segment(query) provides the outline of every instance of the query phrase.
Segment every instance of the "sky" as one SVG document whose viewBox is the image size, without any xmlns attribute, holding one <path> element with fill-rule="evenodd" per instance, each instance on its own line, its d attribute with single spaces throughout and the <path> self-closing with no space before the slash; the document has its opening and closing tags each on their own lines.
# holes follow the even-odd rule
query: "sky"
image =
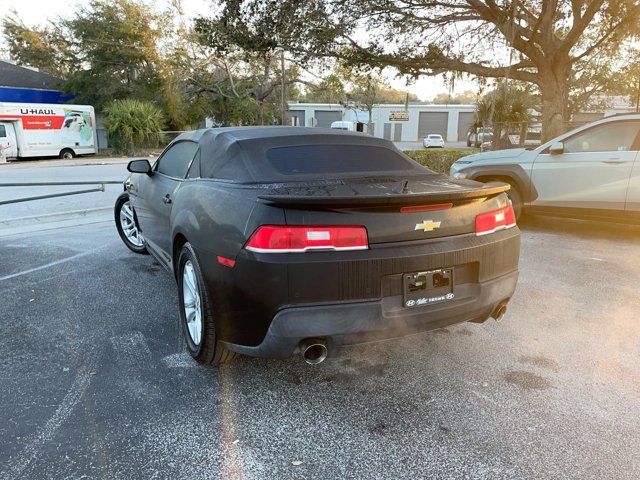
<svg viewBox="0 0 640 480">
<path fill-rule="evenodd" d="M 88 4 L 87 0 L 0 0 L 0 12 L 7 12 L 12 8 L 16 10 L 20 18 L 28 25 L 45 23 L 49 18 L 64 17 L 72 16 L 79 5 Z M 390 71 L 386 76 L 390 84 L 395 88 L 416 94 L 420 100 L 426 101 L 432 99 L 439 93 L 448 93 L 449 89 L 440 77 L 422 77 L 408 86 L 403 79 L 394 77 Z M 208 14 L 211 10 L 211 0 L 182 0 L 183 9 L 189 15 Z M 468 90 L 477 91 L 475 83 L 471 81 L 458 80 L 452 93 Z M 154 3 L 160 9 L 169 5 L 170 0 L 158 0 Z"/>
</svg>

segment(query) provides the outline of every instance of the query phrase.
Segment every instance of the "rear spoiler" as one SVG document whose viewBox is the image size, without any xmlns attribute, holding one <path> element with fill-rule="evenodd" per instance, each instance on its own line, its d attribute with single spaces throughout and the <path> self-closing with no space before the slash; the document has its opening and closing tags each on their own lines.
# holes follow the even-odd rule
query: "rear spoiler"
<svg viewBox="0 0 640 480">
<path fill-rule="evenodd" d="M 346 196 L 278 195 L 260 195 L 258 198 L 270 204 L 286 206 L 343 206 L 376 205 L 380 206 L 393 205 L 409 205 L 413 204 L 463 201 L 494 196 L 509 190 L 511 185 L 499 182 L 490 182 L 478 188 L 468 188 L 458 191 L 442 191 L 419 193 L 394 194 L 371 196 L 362 195 Z"/>
</svg>

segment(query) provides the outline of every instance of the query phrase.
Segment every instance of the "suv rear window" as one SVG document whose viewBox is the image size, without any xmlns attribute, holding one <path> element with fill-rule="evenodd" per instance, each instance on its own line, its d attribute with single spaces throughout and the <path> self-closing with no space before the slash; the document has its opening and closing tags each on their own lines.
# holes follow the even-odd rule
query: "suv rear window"
<svg viewBox="0 0 640 480">
<path fill-rule="evenodd" d="M 266 153 L 267 159 L 273 168 L 282 175 L 303 175 L 307 174 L 320 175 L 326 175 L 346 173 L 353 174 L 359 174 L 371 172 L 385 172 L 414 170 L 414 165 L 406 158 L 399 153 L 385 147 L 362 145 L 306 145 L 271 148 Z"/>
</svg>

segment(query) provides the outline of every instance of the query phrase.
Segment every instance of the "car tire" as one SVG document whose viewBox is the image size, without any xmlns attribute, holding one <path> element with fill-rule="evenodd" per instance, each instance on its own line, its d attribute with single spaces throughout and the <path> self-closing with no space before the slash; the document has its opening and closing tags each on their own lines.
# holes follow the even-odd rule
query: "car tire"
<svg viewBox="0 0 640 480">
<path fill-rule="evenodd" d="M 72 159 L 76 156 L 75 152 L 71 149 L 66 148 L 60 151 L 59 156 L 60 159 Z"/>
<path fill-rule="evenodd" d="M 188 352 L 197 362 L 216 366 L 231 361 L 237 354 L 227 349 L 218 339 L 215 320 L 213 299 L 205 284 L 197 256 L 191 244 L 185 242 L 178 257 L 177 279 L 179 294 L 180 320 Z"/>
<path fill-rule="evenodd" d="M 123 193 L 117 198 L 114 209 L 114 218 L 119 235 L 124 244 L 132 251 L 139 254 L 148 254 L 144 239 L 140 232 L 135 212 L 129 201 L 129 194 Z"/>
<path fill-rule="evenodd" d="M 515 214 L 516 220 L 519 220 L 523 214 L 523 207 L 522 196 L 518 188 L 513 183 L 506 181 L 510 186 L 510 189 L 506 192 L 508 197 L 511 201 L 513 209 Z M 504 181 L 503 179 L 498 181 Z"/>
</svg>

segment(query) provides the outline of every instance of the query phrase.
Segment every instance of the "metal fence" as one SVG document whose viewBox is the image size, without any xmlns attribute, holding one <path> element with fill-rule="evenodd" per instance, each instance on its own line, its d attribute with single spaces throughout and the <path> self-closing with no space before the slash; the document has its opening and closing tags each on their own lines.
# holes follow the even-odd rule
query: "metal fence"
<svg viewBox="0 0 640 480">
<path fill-rule="evenodd" d="M 4 205 L 30 201 L 46 199 L 58 197 L 105 191 L 105 185 L 110 184 L 123 184 L 122 180 L 102 180 L 98 181 L 83 181 L 61 182 L 20 182 L 0 183 L 0 187 L 29 187 L 52 186 L 69 186 L 92 185 L 96 185 L 95 188 L 62 192 L 48 194 L 29 197 L 24 197 L 5 200 L 0 200 L 0 205 Z"/>
<path fill-rule="evenodd" d="M 144 146 L 147 148 L 156 149 L 154 148 L 162 149 L 171 141 L 179 135 L 185 131 L 164 131 L 159 142 L 151 144 Z M 113 145 L 109 145 L 109 137 L 106 129 L 102 127 L 98 127 L 96 130 L 97 136 L 97 147 L 98 151 L 102 151 L 109 148 L 113 148 Z"/>
<path fill-rule="evenodd" d="M 538 121 L 530 122 L 495 122 L 484 127 L 485 132 L 481 144 L 483 150 L 492 150 L 527 147 L 534 147 L 541 144 L 542 134 L 542 123 Z M 567 132 L 590 122 L 584 121 L 573 121 L 571 122 L 565 122 L 563 132 Z"/>
</svg>

